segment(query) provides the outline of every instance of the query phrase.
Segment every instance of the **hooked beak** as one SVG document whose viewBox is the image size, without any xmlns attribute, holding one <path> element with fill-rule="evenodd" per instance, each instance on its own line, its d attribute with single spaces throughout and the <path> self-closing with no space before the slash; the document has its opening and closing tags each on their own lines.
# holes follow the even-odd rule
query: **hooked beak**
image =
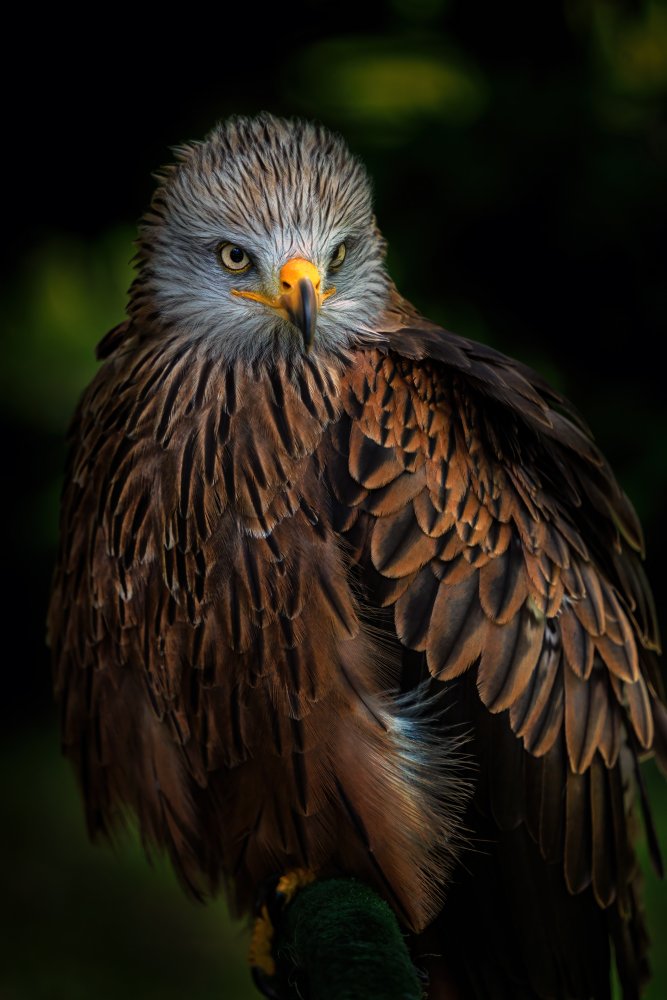
<svg viewBox="0 0 667 1000">
<path fill-rule="evenodd" d="M 335 287 L 330 287 L 325 293 L 321 292 L 321 276 L 314 264 L 303 258 L 293 258 L 284 264 L 280 271 L 279 278 L 281 294 L 272 300 L 258 293 L 242 290 L 233 289 L 232 294 L 260 302 L 271 307 L 297 327 L 303 336 L 305 351 L 309 352 L 314 341 L 317 321 L 317 315 L 323 301 L 336 291 Z"/>
<path fill-rule="evenodd" d="M 296 258 L 287 262 L 281 269 L 279 279 L 283 293 L 280 297 L 280 303 L 290 320 L 302 333 L 306 352 L 310 352 L 314 339 L 318 312 L 320 303 L 319 292 L 321 280 L 318 270 L 312 263 L 302 258 Z"/>
</svg>

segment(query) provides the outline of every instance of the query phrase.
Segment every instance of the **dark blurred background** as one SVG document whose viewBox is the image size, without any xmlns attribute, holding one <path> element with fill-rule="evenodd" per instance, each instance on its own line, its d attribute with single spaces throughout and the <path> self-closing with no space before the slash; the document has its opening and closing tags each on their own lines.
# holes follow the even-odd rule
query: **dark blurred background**
<svg viewBox="0 0 667 1000">
<path fill-rule="evenodd" d="M 667 7 L 664 2 L 613 3 L 600 0 L 506 5 L 467 0 L 395 0 L 381 4 L 342 3 L 295 3 L 259 10 L 228 5 L 219 14 L 155 12 L 151 31 L 139 33 L 135 18 L 76 22 L 76 34 L 60 16 L 50 25 L 41 16 L 7 34 L 3 94 L 4 167 L 2 228 L 4 347 L 0 371 L 0 421 L 5 622 L 1 712 L 3 919 L 0 994 L 6 1000 L 66 998 L 240 998 L 253 996 L 244 964 L 245 933 L 228 920 L 223 901 L 203 909 L 185 900 L 165 864 L 148 865 L 132 833 L 113 850 L 88 845 L 75 782 L 60 755 L 43 624 L 54 549 L 65 429 L 77 397 L 95 370 L 94 344 L 123 315 L 135 224 L 152 191 L 151 172 L 170 158 L 169 147 L 204 134 L 219 117 L 262 110 L 317 118 L 343 133 L 374 177 L 378 218 L 390 245 L 390 269 L 399 286 L 429 317 L 529 362 L 572 399 L 587 419 L 646 527 L 647 566 L 665 631 L 667 431 L 663 366 L 658 359 L 667 313 L 665 245 L 667 162 Z M 656 977 L 648 997 L 667 997 L 667 904 L 664 887 L 646 870 Z M 663 844 L 667 838 L 667 795 L 654 766 L 646 767 Z"/>
</svg>

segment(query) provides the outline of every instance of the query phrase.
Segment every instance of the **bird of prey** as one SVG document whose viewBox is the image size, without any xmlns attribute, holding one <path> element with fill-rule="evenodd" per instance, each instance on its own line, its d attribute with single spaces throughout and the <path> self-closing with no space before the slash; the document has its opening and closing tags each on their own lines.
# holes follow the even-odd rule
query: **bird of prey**
<svg viewBox="0 0 667 1000">
<path fill-rule="evenodd" d="M 225 889 L 236 912 L 248 913 L 266 879 L 297 868 L 361 878 L 384 896 L 412 937 L 416 957 L 431 953 L 431 995 L 494 998 L 608 998 L 612 947 L 626 998 L 637 996 L 646 972 L 646 942 L 633 841 L 637 815 L 643 812 L 653 854 L 660 863 L 638 761 L 650 751 L 666 758 L 667 718 L 656 660 L 658 638 L 652 599 L 641 565 L 642 535 L 635 513 L 589 433 L 568 403 L 525 365 L 430 323 L 397 292 L 385 268 L 385 242 L 374 218 L 368 176 L 341 139 L 319 125 L 265 115 L 224 120 L 203 141 L 182 147 L 163 174 L 141 227 L 127 319 L 100 341 L 101 366 L 73 417 L 62 506 L 61 541 L 48 618 L 65 748 L 78 770 L 91 833 L 107 834 L 128 809 L 136 815 L 145 842 L 167 851 L 184 884 L 198 896 Z"/>
</svg>

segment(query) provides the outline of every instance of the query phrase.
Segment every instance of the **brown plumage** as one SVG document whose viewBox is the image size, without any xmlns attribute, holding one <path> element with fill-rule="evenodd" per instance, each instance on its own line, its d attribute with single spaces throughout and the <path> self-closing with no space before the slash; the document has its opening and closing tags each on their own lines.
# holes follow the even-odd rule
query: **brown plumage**
<svg viewBox="0 0 667 1000">
<path fill-rule="evenodd" d="M 48 619 L 65 747 L 79 770 L 91 832 L 108 832 L 127 806 L 137 814 L 145 840 L 166 848 L 186 885 L 201 895 L 225 884 L 237 909 L 247 913 L 264 878 L 298 865 L 361 876 L 387 897 L 406 926 L 419 933 L 439 914 L 415 953 L 441 951 L 447 975 L 467 997 L 608 997 L 609 941 L 613 943 L 626 998 L 635 996 L 647 969 L 633 845 L 635 787 L 651 831 L 637 760 L 667 739 L 653 602 L 641 568 L 642 538 L 636 515 L 588 433 L 566 402 L 525 366 L 429 323 L 398 295 L 387 276 L 363 170 L 340 142 L 318 127 L 264 117 L 226 122 L 167 171 L 143 225 L 129 318 L 99 345 L 103 365 L 76 412 L 63 500 L 62 543 Z M 285 291 L 284 263 L 307 260 L 322 277 Z"/>
</svg>

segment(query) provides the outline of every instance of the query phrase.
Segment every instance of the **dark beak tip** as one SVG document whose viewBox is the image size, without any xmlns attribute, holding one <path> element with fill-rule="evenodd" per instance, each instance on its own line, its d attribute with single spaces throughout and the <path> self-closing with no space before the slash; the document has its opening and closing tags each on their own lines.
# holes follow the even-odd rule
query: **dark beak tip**
<svg viewBox="0 0 667 1000">
<path fill-rule="evenodd" d="M 302 278 L 298 283 L 298 303 L 296 307 L 290 314 L 291 321 L 299 328 L 303 336 L 305 349 L 309 353 L 313 343 L 316 329 L 318 307 L 316 291 L 311 281 L 307 278 Z"/>
</svg>

